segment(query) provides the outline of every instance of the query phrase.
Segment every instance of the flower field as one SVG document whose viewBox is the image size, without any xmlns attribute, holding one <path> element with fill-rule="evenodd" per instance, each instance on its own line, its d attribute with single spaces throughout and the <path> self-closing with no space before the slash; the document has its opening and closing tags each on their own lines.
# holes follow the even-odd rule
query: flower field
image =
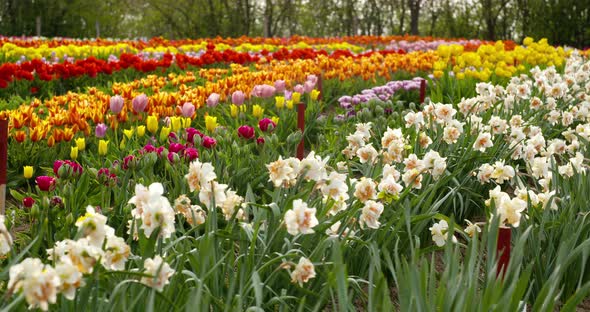
<svg viewBox="0 0 590 312">
<path fill-rule="evenodd" d="M 190 310 L 217 311 L 572 311 L 590 309 L 590 181 L 588 177 L 590 128 L 590 60 L 588 51 L 552 46 L 544 39 L 526 38 L 522 43 L 407 36 L 357 36 L 336 38 L 252 38 L 185 40 L 89 40 L 0 37 L 0 119 L 8 120 L 5 212 L 0 217 L 0 309 L 14 311 L 33 309 L 49 310 L 148 311 Z"/>
</svg>

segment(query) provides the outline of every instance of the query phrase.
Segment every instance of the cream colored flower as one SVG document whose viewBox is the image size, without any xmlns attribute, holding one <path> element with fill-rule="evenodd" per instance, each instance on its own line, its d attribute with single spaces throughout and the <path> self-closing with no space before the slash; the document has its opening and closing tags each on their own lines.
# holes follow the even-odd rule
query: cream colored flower
<svg viewBox="0 0 590 312">
<path fill-rule="evenodd" d="M 214 171 L 214 167 L 209 163 L 202 163 L 197 159 L 190 163 L 189 167 L 189 171 L 185 178 L 188 182 L 190 190 L 193 191 L 199 191 L 205 185 L 209 185 L 211 181 L 216 180 L 216 175 Z"/>
<path fill-rule="evenodd" d="M 312 228 L 319 224 L 319 223 L 316 217 L 316 208 L 309 208 L 305 202 L 300 199 L 293 200 L 293 207 L 291 210 L 287 211 L 284 218 L 288 233 L 292 235 L 296 235 L 300 233 L 305 234 L 311 234 L 315 232 Z"/>
<path fill-rule="evenodd" d="M 86 210 L 86 214 L 82 216 L 77 220 L 75 224 L 84 237 L 86 237 L 92 245 L 101 248 L 108 230 L 109 234 L 114 234 L 114 230 L 106 225 L 107 218 L 101 214 L 97 213 L 92 206 L 87 206 Z"/>
<path fill-rule="evenodd" d="M 428 229 L 431 231 L 432 239 L 435 243 L 437 246 L 441 247 L 445 245 L 448 237 L 448 225 L 447 221 L 443 220 L 441 220 L 437 223 L 433 224 L 434 225 Z M 452 235 L 452 240 L 453 242 L 457 242 L 456 237 Z"/>
<path fill-rule="evenodd" d="M 355 184 L 355 190 L 354 195 L 359 201 L 364 202 L 368 200 L 375 199 L 377 195 L 375 182 L 370 178 L 362 177 L 360 181 Z"/>
<path fill-rule="evenodd" d="M 22 292 L 26 300 L 29 305 L 29 309 L 39 308 L 44 311 L 48 310 L 50 304 L 54 304 L 57 299 L 58 290 L 61 285 L 61 281 L 54 268 L 48 265 L 43 264 L 38 258 L 27 258 L 20 263 L 12 266 L 9 270 L 9 279 L 8 288 L 18 293 Z"/>
<path fill-rule="evenodd" d="M 5 217 L 4 215 L 0 215 L 0 255 L 5 255 L 9 253 L 10 252 L 13 240 L 11 235 L 7 229 L 5 223 Z"/>
<path fill-rule="evenodd" d="M 472 221 L 466 220 L 467 226 L 464 231 L 467 234 L 471 237 L 472 237 L 476 234 L 474 233 L 479 233 L 481 232 L 481 228 L 475 223 L 470 222 Z"/>
<path fill-rule="evenodd" d="M 485 152 L 486 149 L 493 146 L 493 142 L 492 142 L 490 133 L 485 132 L 480 134 L 479 134 L 474 144 L 473 143 L 473 148 L 481 152 Z"/>
<path fill-rule="evenodd" d="M 286 185 L 288 185 L 291 179 L 291 174 L 293 171 L 293 167 L 289 166 L 288 162 L 282 159 L 282 156 L 279 156 L 279 159 L 267 165 L 266 166 L 269 172 L 269 181 L 273 182 L 275 187 L 280 187 Z"/>
<path fill-rule="evenodd" d="M 368 200 L 363 207 L 359 221 L 361 227 L 367 226 L 367 227 L 375 229 L 379 228 L 380 224 L 378 220 L 383 211 L 384 207 L 382 203 L 376 202 L 372 200 Z"/>
<path fill-rule="evenodd" d="M 291 274 L 291 280 L 293 283 L 297 283 L 301 286 L 303 286 L 303 283 L 307 283 L 308 281 L 316 276 L 315 269 L 313 264 L 308 258 L 302 257 L 299 261 L 294 270 Z"/>
<path fill-rule="evenodd" d="M 165 285 L 169 284 L 169 279 L 175 272 L 168 263 L 164 262 L 162 258 L 158 255 L 153 258 L 149 258 L 145 260 L 144 264 L 145 274 L 151 275 L 151 277 L 142 277 L 141 282 L 142 283 L 155 289 L 160 292 L 162 291 Z"/>
<path fill-rule="evenodd" d="M 112 235 L 107 237 L 104 256 L 102 259 L 103 265 L 106 269 L 120 271 L 125 269 L 125 264 L 128 259 L 130 255 L 130 248 L 125 242 L 123 238 Z"/>
<path fill-rule="evenodd" d="M 71 300 L 75 299 L 75 293 L 77 289 L 85 285 L 85 284 L 82 278 L 83 276 L 81 272 L 69 261 L 69 257 L 65 259 L 56 265 L 55 270 L 60 279 L 61 285 L 60 283 L 59 292 L 63 294 L 66 299 Z"/>
</svg>

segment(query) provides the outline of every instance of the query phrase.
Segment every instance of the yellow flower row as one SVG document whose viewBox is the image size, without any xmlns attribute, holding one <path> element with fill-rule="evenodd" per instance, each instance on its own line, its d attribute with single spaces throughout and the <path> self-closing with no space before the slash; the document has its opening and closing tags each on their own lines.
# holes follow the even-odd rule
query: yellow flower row
<svg viewBox="0 0 590 312">
<path fill-rule="evenodd" d="M 474 52 L 464 52 L 462 46 L 456 45 L 442 45 L 438 47 L 437 53 L 440 58 L 434 65 L 434 76 L 439 77 L 443 75 L 444 71 L 450 66 L 459 79 L 470 77 L 485 81 L 489 80 L 492 74 L 502 77 L 511 77 L 520 72 L 525 70 L 524 64 L 531 66 L 541 65 L 552 66 L 552 65 L 561 66 L 570 52 L 566 52 L 561 46 L 556 48 L 548 44 L 546 39 L 542 39 L 536 42 L 531 38 L 524 39 L 524 46 L 517 46 L 510 50 L 506 49 L 504 42 L 498 41 L 493 45 L 482 45 Z"/>
</svg>

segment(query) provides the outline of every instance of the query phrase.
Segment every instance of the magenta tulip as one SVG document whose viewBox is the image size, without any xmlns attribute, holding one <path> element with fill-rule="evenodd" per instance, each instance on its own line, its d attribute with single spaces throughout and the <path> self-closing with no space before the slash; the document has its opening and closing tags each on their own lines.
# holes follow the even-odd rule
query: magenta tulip
<svg viewBox="0 0 590 312">
<path fill-rule="evenodd" d="M 238 128 L 238 136 L 248 140 L 254 138 L 255 136 L 255 131 L 253 127 L 247 125 L 243 125 Z"/>
</svg>

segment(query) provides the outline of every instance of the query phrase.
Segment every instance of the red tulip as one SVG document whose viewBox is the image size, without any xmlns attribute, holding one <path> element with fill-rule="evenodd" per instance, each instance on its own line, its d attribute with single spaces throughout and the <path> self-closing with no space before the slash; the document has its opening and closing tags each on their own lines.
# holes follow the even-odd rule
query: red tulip
<svg viewBox="0 0 590 312">
<path fill-rule="evenodd" d="M 27 208 L 31 208 L 34 205 L 35 201 L 32 197 L 27 197 L 23 199 L 23 206 Z"/>
</svg>

